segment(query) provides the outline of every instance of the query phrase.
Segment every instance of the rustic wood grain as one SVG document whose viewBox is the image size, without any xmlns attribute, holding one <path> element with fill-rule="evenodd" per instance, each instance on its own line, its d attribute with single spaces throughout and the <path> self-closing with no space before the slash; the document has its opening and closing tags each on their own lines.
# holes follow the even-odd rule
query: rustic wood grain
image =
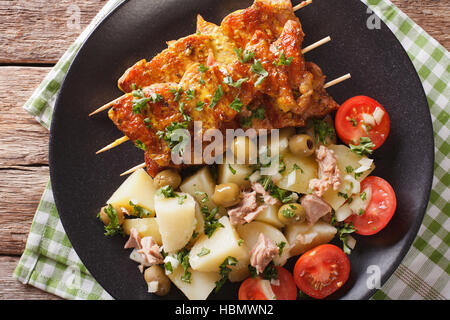
<svg viewBox="0 0 450 320">
<path fill-rule="evenodd" d="M 17 264 L 19 259 L 18 257 L 0 256 L 0 281 L 1 285 L 0 290 L 0 300 L 21 300 L 25 299 L 32 300 L 57 300 L 61 298 L 45 292 L 29 285 L 24 285 L 11 277 Z"/>
<path fill-rule="evenodd" d="M 73 41 L 106 2 L 106 0 L 62 0 L 58 1 L 38 0 L 0 0 L 0 44 L 0 63 L 5 64 L 9 63 L 20 64 L 55 63 Z M 450 25 L 449 0 L 394 0 L 393 2 L 449 50 L 450 46 L 450 36 L 448 32 Z"/>
<path fill-rule="evenodd" d="M 48 132 L 21 108 L 23 104 L 58 59 L 108 0 L 62 0 L 58 1 L 38 0 L 0 0 L 0 106 L 2 111 L 0 115 L 0 245 L 0 299 L 58 299 L 56 297 L 30 286 L 23 285 L 11 277 L 14 269 L 23 250 L 32 219 L 48 177 Z M 396 5 L 445 47 L 450 49 L 450 9 L 448 0 L 390 0 Z M 79 29 L 77 25 L 77 12 L 79 8 Z"/>
</svg>

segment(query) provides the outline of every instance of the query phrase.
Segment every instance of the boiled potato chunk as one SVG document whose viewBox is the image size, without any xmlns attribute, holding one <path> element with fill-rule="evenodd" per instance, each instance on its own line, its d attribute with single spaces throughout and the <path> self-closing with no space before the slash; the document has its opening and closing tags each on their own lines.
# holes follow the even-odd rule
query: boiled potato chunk
<svg viewBox="0 0 450 320">
<path fill-rule="evenodd" d="M 124 220 L 123 227 L 125 234 L 129 235 L 132 228 L 136 229 L 140 237 L 142 238 L 150 236 L 161 246 L 162 242 L 161 235 L 159 231 L 158 225 L 155 218 L 137 218 L 135 219 L 128 219 Z"/>
<path fill-rule="evenodd" d="M 215 183 L 208 168 L 204 167 L 191 176 L 185 179 L 180 186 L 180 190 L 185 193 L 188 193 L 202 205 L 207 205 L 210 210 L 215 207 L 215 205 L 212 200 L 211 200 L 215 190 Z M 203 199 L 206 199 L 203 193 L 207 194 L 208 201 L 204 202 Z"/>
<path fill-rule="evenodd" d="M 276 256 L 273 261 L 274 261 L 275 265 L 282 266 L 284 265 L 289 257 L 289 243 L 283 233 L 276 228 L 266 223 L 261 222 L 257 221 L 254 221 L 248 224 L 240 225 L 237 228 L 238 233 L 244 241 L 250 251 L 256 244 L 260 233 L 262 233 L 269 238 L 274 241 L 275 244 L 278 245 L 283 242 L 286 243 L 281 256 Z"/>
<path fill-rule="evenodd" d="M 250 263 L 250 257 L 248 254 L 248 258 L 239 260 L 236 266 L 230 266 L 228 267 L 232 270 L 229 274 L 228 279 L 232 282 L 239 282 L 244 280 L 250 276 L 250 272 L 248 268 L 248 266 Z"/>
<path fill-rule="evenodd" d="M 243 244 L 239 245 L 240 238 L 234 227 L 231 224 L 228 217 L 224 216 L 218 220 L 224 227 L 218 228 L 209 239 L 206 235 L 201 235 L 192 248 L 189 255 L 190 264 L 193 269 L 203 272 L 217 272 L 221 269 L 219 267 L 228 256 L 234 257 L 239 261 L 243 259 L 248 259 L 248 248 Z M 209 250 L 209 253 L 204 255 L 200 254 L 205 249 Z"/>
<path fill-rule="evenodd" d="M 130 201 L 152 212 L 155 212 L 154 198 L 155 194 L 155 189 L 152 178 L 147 174 L 145 170 L 141 168 L 130 175 L 113 194 L 107 203 L 113 205 L 117 209 L 122 207 L 132 214 L 134 207 L 130 205 Z"/>
<path fill-rule="evenodd" d="M 209 295 L 216 286 L 216 282 L 220 280 L 221 277 L 218 272 L 208 272 L 208 273 L 196 271 L 189 268 L 188 271 L 191 272 L 191 281 L 190 283 L 180 280 L 184 273 L 183 267 L 179 266 L 172 273 L 168 275 L 169 279 L 182 291 L 189 300 L 206 300 Z"/>
<path fill-rule="evenodd" d="M 179 196 L 175 197 L 167 198 L 162 195 L 155 195 L 155 201 L 156 221 L 158 225 L 162 240 L 165 252 L 172 252 L 180 250 L 188 243 L 192 236 L 195 226 L 196 206 L 199 206 L 191 195 L 184 193 L 175 193 Z M 185 198 L 182 204 L 179 199 L 185 196 Z"/>
<path fill-rule="evenodd" d="M 283 158 L 286 165 L 286 170 L 284 171 L 282 179 L 276 183 L 278 187 L 291 191 L 304 194 L 308 193 L 309 185 L 309 181 L 312 179 L 317 178 L 318 172 L 318 166 L 315 160 L 314 156 L 306 157 L 302 157 L 296 156 L 290 153 L 286 153 Z"/>
<path fill-rule="evenodd" d="M 243 164 L 222 164 L 218 166 L 218 184 L 234 183 L 244 188 L 250 186 L 250 182 L 248 179 L 249 175 L 252 173 L 252 169 L 248 166 Z"/>
<path fill-rule="evenodd" d="M 328 148 L 334 151 L 337 162 L 338 167 L 340 171 L 342 179 L 342 183 L 340 188 L 336 191 L 331 188 L 328 189 L 323 196 L 323 198 L 326 202 L 330 204 L 333 209 L 336 210 L 343 205 L 346 200 L 345 198 L 339 195 L 339 193 L 349 194 L 347 195 L 350 197 L 349 191 L 351 188 L 351 182 L 343 178 L 348 174 L 354 177 L 354 173 L 347 173 L 347 167 L 350 167 L 354 170 L 360 167 L 359 161 L 363 158 L 353 152 L 347 147 L 343 145 L 329 145 Z M 356 180 L 360 182 L 364 179 L 374 170 L 375 166 L 372 164 L 372 168 L 364 172 Z"/>
<path fill-rule="evenodd" d="M 277 228 L 281 228 L 285 225 L 279 220 L 278 215 L 278 211 L 280 207 L 279 205 L 267 205 L 267 208 L 265 209 L 260 213 L 258 215 L 255 219 L 257 221 L 264 222 L 269 224 Z"/>
<path fill-rule="evenodd" d="M 291 245 L 290 254 L 292 256 L 296 256 L 301 254 L 319 245 L 327 243 L 331 241 L 335 235 L 337 231 L 337 229 L 329 224 L 322 221 L 320 221 L 313 225 L 310 225 L 306 222 L 299 223 L 299 222 L 292 224 L 287 226 L 285 233 L 287 239 Z"/>
</svg>

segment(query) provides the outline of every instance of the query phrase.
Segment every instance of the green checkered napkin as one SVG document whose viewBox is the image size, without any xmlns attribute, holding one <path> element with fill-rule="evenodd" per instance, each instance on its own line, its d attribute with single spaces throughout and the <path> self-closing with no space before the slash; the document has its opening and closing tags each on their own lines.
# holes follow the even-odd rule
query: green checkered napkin
<svg viewBox="0 0 450 320">
<path fill-rule="evenodd" d="M 447 85 L 450 81 L 450 53 L 388 0 L 361 0 L 383 20 L 399 39 L 412 61 L 421 79 L 428 101 L 432 117 L 436 151 L 434 177 L 430 201 L 423 223 L 413 244 L 402 263 L 382 288 L 375 293 L 372 299 L 450 299 L 450 253 L 449 249 L 450 239 L 450 202 L 450 162 L 449 155 L 450 151 L 449 138 L 450 89 Z M 62 226 L 54 203 L 50 183 L 48 183 L 34 218 L 24 252 L 14 273 L 14 278 L 67 299 L 111 299 L 110 295 L 102 289 L 86 269 L 71 246 Z M 84 40 L 103 17 L 121 2 L 121 0 L 110 0 L 86 29 L 64 55 L 25 104 L 24 108 L 38 120 L 44 127 L 49 128 L 55 100 L 61 83 L 75 54 Z"/>
</svg>

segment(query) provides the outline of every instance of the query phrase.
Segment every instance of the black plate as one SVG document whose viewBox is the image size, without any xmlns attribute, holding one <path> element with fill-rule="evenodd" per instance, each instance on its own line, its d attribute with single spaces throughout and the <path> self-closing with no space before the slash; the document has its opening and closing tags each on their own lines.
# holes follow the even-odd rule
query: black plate
<svg viewBox="0 0 450 320">
<path fill-rule="evenodd" d="M 62 86 L 52 121 L 50 143 L 50 172 L 55 200 L 63 225 L 74 248 L 87 268 L 101 285 L 116 299 L 156 299 L 153 295 L 147 293 L 146 285 L 135 263 L 128 258 L 130 252 L 122 249 L 125 240 L 120 237 L 110 238 L 103 237 L 103 226 L 95 217 L 99 209 L 124 179 L 118 176 L 121 172 L 143 161 L 142 152 L 129 143 L 97 156 L 95 151 L 122 135 L 107 117 L 106 111 L 89 119 L 88 114 L 99 106 L 121 95 L 116 86 L 116 81 L 128 67 L 143 57 L 148 59 L 166 47 L 165 42 L 195 32 L 196 13 L 200 13 L 208 20 L 218 23 L 231 11 L 249 6 L 251 1 L 177 0 L 136 0 L 125 2 L 110 14 L 96 29 L 82 47 L 71 66 Z M 382 177 L 390 182 L 397 194 L 398 207 L 393 219 L 385 229 L 376 235 L 367 237 L 357 236 L 357 247 L 350 256 L 351 272 L 349 282 L 331 298 L 354 299 L 367 299 L 375 292 L 366 287 L 368 265 L 379 265 L 383 284 L 399 264 L 410 247 L 420 225 L 428 202 L 433 173 L 434 147 L 431 119 L 426 98 L 421 83 L 409 58 L 391 31 L 383 23 L 380 30 L 367 29 L 367 7 L 358 0 L 315 0 L 313 4 L 298 12 L 306 34 L 305 46 L 330 34 L 332 42 L 307 54 L 306 59 L 320 64 L 329 80 L 350 72 L 353 78 L 328 90 L 340 104 L 352 96 L 363 94 L 375 98 L 387 109 L 391 120 L 391 131 L 388 140 L 374 155 L 377 168 L 374 174 Z M 236 299 L 238 286 L 229 284 L 218 293 L 210 295 L 211 299 Z M 178 290 L 172 290 L 169 299 L 185 298 Z"/>
</svg>

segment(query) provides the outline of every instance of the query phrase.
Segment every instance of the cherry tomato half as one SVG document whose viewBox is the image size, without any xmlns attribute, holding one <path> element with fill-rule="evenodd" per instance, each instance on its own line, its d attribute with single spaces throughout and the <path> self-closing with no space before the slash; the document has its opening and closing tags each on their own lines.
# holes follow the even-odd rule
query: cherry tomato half
<svg viewBox="0 0 450 320">
<path fill-rule="evenodd" d="M 361 137 L 368 137 L 367 132 L 374 145 L 375 145 L 374 150 L 378 148 L 384 143 L 388 136 L 390 129 L 390 120 L 386 111 L 378 102 L 371 98 L 366 96 L 356 96 L 346 101 L 338 110 L 335 119 L 335 125 L 338 136 L 344 143 L 348 144 L 359 145 Z M 379 116 L 382 115 L 381 119 L 377 124 L 375 114 Z"/>
<path fill-rule="evenodd" d="M 289 271 L 281 267 L 276 267 L 278 274 L 279 285 L 272 284 L 268 285 L 270 282 L 257 277 L 258 278 L 248 278 L 241 284 L 238 295 L 239 300 L 270 300 L 274 299 L 281 300 L 296 300 L 297 294 L 297 289 L 293 277 Z M 268 295 L 272 295 L 272 292 L 275 297 L 272 296 L 268 297 Z"/>
<path fill-rule="evenodd" d="M 346 254 L 339 247 L 329 244 L 323 244 L 303 254 L 297 261 L 294 270 L 294 279 L 298 288 L 306 294 L 317 299 L 323 299 L 336 291 L 343 286 L 349 277 L 350 269 L 350 263 Z"/>
<path fill-rule="evenodd" d="M 371 188 L 371 199 L 365 211 L 362 215 L 354 214 L 347 219 L 346 222 L 353 222 L 356 232 L 361 235 L 372 235 L 382 230 L 388 223 L 391 219 L 396 209 L 396 198 L 394 190 L 387 181 L 379 177 L 374 176 L 370 176 L 361 181 L 361 190 L 365 190 L 367 188 Z"/>
</svg>

